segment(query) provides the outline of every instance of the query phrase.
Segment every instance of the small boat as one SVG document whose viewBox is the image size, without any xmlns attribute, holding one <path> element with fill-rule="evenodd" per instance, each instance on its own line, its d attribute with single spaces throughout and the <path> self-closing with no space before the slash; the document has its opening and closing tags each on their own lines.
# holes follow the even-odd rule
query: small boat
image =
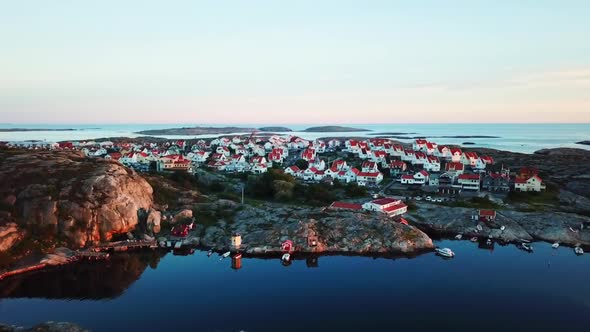
<svg viewBox="0 0 590 332">
<path fill-rule="evenodd" d="M 521 244 L 521 248 L 526 251 L 531 252 L 533 251 L 533 248 L 531 244 L 524 242 L 522 243 Z"/>
<path fill-rule="evenodd" d="M 478 231 L 482 231 L 483 229 L 483 227 L 482 226 L 478 224 L 476 227 L 476 228 Z"/>
<path fill-rule="evenodd" d="M 505 226 L 501 226 L 500 229 L 502 231 L 503 231 L 507 228 Z"/>
<path fill-rule="evenodd" d="M 285 253 L 282 257 L 283 258 L 281 258 L 283 262 L 289 262 L 291 258 L 289 253 Z"/>
<path fill-rule="evenodd" d="M 166 242 L 164 241 L 160 241 L 159 244 L 159 246 L 163 248 L 166 247 Z"/>
<path fill-rule="evenodd" d="M 460 240 L 462 239 L 462 234 L 459 234 L 455 236 L 455 239 Z"/>
<path fill-rule="evenodd" d="M 451 249 L 447 248 L 435 248 L 436 252 L 439 256 L 446 257 L 450 258 L 455 256 L 455 254 Z"/>
<path fill-rule="evenodd" d="M 172 242 L 171 241 L 167 241 L 166 243 L 166 247 L 168 248 L 172 248 Z"/>
<path fill-rule="evenodd" d="M 221 258 L 221 259 L 229 257 L 231 253 L 229 250 L 228 252 L 224 253 Z"/>
<path fill-rule="evenodd" d="M 209 250 L 207 254 L 208 258 L 209 257 L 213 254 L 213 250 Z"/>
<path fill-rule="evenodd" d="M 180 249 L 182 245 L 182 241 L 177 241 L 174 246 L 174 249 Z"/>
<path fill-rule="evenodd" d="M 488 238 L 486 242 L 487 245 L 492 245 L 492 240 Z"/>
<path fill-rule="evenodd" d="M 559 248 L 560 244 L 558 242 L 554 242 L 556 243 L 552 244 L 552 248 L 555 249 Z"/>
<path fill-rule="evenodd" d="M 478 242 L 478 238 L 477 237 L 473 237 L 469 240 L 472 242 Z"/>
<path fill-rule="evenodd" d="M 578 255 L 582 255 L 584 254 L 584 250 L 580 247 L 575 247 L 574 250 L 575 254 Z"/>
</svg>

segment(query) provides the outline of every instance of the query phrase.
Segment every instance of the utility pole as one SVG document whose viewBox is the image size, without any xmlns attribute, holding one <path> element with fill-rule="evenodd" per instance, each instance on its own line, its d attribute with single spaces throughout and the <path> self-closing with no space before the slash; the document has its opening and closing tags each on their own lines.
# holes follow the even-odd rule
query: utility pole
<svg viewBox="0 0 590 332">
<path fill-rule="evenodd" d="M 245 185 L 242 185 L 242 189 L 241 202 L 243 206 L 244 203 L 244 193 Z"/>
</svg>

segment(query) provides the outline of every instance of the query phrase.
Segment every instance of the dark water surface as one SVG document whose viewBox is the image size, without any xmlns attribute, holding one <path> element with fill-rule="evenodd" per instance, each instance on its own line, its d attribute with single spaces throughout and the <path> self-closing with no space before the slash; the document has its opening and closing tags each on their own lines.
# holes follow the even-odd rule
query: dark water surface
<svg viewBox="0 0 590 332">
<path fill-rule="evenodd" d="M 590 327 L 590 255 L 575 256 L 571 248 L 552 249 L 548 244 L 536 243 L 533 255 L 510 246 L 496 246 L 493 251 L 481 249 L 471 242 L 441 241 L 437 245 L 452 247 L 458 256 L 451 260 L 444 260 L 430 253 L 411 259 L 396 259 L 331 256 L 319 257 L 315 268 L 313 260 L 297 260 L 289 267 L 283 267 L 278 259 L 243 259 L 241 270 L 231 269 L 231 259 L 208 258 L 203 251 L 187 257 L 152 253 L 116 256 L 109 263 L 81 264 L 58 270 L 34 274 L 0 283 L 0 322 L 28 326 L 44 321 L 71 321 L 95 331 L 359 331 L 425 331 L 429 330 L 480 331 L 588 331 Z"/>
</svg>

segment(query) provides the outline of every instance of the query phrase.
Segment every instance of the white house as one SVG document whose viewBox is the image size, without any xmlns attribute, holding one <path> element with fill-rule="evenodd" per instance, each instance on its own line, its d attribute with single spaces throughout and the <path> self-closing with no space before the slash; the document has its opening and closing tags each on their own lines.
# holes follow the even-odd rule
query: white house
<svg viewBox="0 0 590 332">
<path fill-rule="evenodd" d="M 356 182 L 358 174 L 362 173 L 358 169 L 354 168 L 349 168 L 351 169 L 340 171 L 338 174 L 338 181 L 342 181 L 347 183 Z"/>
<path fill-rule="evenodd" d="M 451 150 L 446 146 L 438 146 L 436 151 L 435 151 L 434 155 L 440 158 L 449 159 L 451 159 L 452 155 L 451 154 Z"/>
<path fill-rule="evenodd" d="M 298 166 L 293 165 L 285 169 L 285 174 L 288 174 L 294 177 L 298 177 L 301 176 L 301 171 Z"/>
<path fill-rule="evenodd" d="M 463 152 L 463 154 L 461 158 L 461 162 L 462 164 L 470 166 L 475 167 L 478 159 L 479 159 L 477 153 L 475 152 Z"/>
<path fill-rule="evenodd" d="M 458 182 L 462 187 L 462 189 L 467 190 L 479 191 L 480 189 L 480 175 L 478 174 L 462 174 L 458 176 Z"/>
<path fill-rule="evenodd" d="M 326 166 L 325 161 L 319 158 L 319 156 L 316 156 L 316 157 L 313 161 L 309 163 L 309 167 L 313 167 L 321 171 L 325 170 Z"/>
<path fill-rule="evenodd" d="M 404 153 L 400 156 L 402 160 L 408 162 L 413 163 L 415 159 L 415 151 L 413 150 L 404 150 Z"/>
<path fill-rule="evenodd" d="M 427 145 L 428 141 L 424 139 L 417 139 L 413 144 L 413 150 L 417 151 L 421 151 L 426 148 L 426 143 Z"/>
<path fill-rule="evenodd" d="M 264 163 L 256 163 L 251 167 L 250 171 L 255 174 L 261 174 L 267 172 L 267 165 Z"/>
<path fill-rule="evenodd" d="M 418 184 L 423 185 L 427 183 L 429 178 L 429 173 L 423 170 L 415 174 L 414 175 L 414 184 Z"/>
<path fill-rule="evenodd" d="M 386 214 L 390 217 L 400 216 L 407 212 L 407 207 L 402 201 L 392 198 L 381 198 L 363 204 L 362 207 L 365 210 L 378 212 Z"/>
<path fill-rule="evenodd" d="M 539 192 L 546 189 L 546 185 L 545 185 L 540 177 L 535 175 L 527 179 L 520 177 L 516 178 L 515 183 L 515 191 L 526 192 Z"/>
<path fill-rule="evenodd" d="M 426 161 L 423 166 L 426 171 L 431 172 L 440 172 L 441 165 L 439 160 L 438 157 L 432 156 L 428 156 Z"/>
<path fill-rule="evenodd" d="M 402 175 L 401 180 L 401 184 L 408 185 L 413 185 L 414 183 L 414 176 L 412 175 Z"/>
<path fill-rule="evenodd" d="M 367 186 L 376 185 L 383 181 L 383 174 L 380 172 L 361 172 L 357 174 L 356 182 L 357 181 L 358 186 Z"/>
<path fill-rule="evenodd" d="M 480 156 L 477 161 L 475 167 L 478 170 L 483 171 L 486 169 L 487 165 L 492 165 L 493 163 L 493 158 L 489 156 Z"/>
<path fill-rule="evenodd" d="M 364 172 L 368 173 L 371 172 L 378 172 L 378 166 L 376 162 L 372 161 L 366 161 L 362 163 L 361 171 Z"/>
<path fill-rule="evenodd" d="M 229 157 L 230 155 L 230 151 L 227 147 L 223 146 L 218 146 L 216 150 L 216 153 L 226 155 L 224 156 Z"/>
<path fill-rule="evenodd" d="M 458 148 L 452 148 L 450 149 L 451 157 L 451 161 L 454 162 L 461 162 L 462 155 L 462 150 Z"/>
</svg>

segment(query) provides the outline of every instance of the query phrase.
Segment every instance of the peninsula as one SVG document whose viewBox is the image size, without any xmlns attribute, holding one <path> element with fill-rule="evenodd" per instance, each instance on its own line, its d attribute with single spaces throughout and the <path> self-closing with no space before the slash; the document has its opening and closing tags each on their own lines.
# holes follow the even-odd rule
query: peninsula
<svg viewBox="0 0 590 332">
<path fill-rule="evenodd" d="M 340 126 L 319 126 L 317 127 L 311 127 L 304 130 L 302 131 L 305 132 L 319 132 L 317 133 L 324 132 L 362 132 L 369 131 L 371 130 L 350 127 Z"/>
</svg>

